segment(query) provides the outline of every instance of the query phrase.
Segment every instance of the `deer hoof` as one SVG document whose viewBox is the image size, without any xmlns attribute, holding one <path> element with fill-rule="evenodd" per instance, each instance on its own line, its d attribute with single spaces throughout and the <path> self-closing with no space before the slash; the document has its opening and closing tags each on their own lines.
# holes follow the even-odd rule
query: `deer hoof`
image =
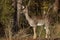
<svg viewBox="0 0 60 40">
<path fill-rule="evenodd" d="M 36 36 L 33 36 L 33 39 L 36 39 Z"/>
<path fill-rule="evenodd" d="M 46 35 L 45 38 L 48 38 Z"/>
</svg>

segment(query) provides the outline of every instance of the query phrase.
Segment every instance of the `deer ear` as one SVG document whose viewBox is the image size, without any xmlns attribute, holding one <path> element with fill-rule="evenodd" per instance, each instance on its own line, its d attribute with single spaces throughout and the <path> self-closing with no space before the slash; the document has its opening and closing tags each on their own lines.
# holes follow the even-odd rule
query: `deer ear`
<svg viewBox="0 0 60 40">
<path fill-rule="evenodd" d="M 22 10 L 23 9 L 26 7 L 22 6 Z"/>
<path fill-rule="evenodd" d="M 26 9 L 24 8 L 26 7 L 22 5 L 22 10 Z"/>
</svg>

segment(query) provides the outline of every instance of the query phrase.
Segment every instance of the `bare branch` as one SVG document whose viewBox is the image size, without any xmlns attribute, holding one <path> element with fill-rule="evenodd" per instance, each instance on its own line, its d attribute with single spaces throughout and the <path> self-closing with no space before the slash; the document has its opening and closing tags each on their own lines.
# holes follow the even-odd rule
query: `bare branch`
<svg viewBox="0 0 60 40">
<path fill-rule="evenodd" d="M 32 0 L 29 0 L 28 4 L 25 6 L 28 7 L 30 5 L 31 1 Z"/>
</svg>

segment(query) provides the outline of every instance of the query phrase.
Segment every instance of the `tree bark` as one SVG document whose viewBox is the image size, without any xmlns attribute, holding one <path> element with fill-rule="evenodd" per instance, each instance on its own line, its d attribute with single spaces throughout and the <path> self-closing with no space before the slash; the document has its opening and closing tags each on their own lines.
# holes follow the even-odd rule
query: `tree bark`
<svg viewBox="0 0 60 40">
<path fill-rule="evenodd" d="M 19 18 L 20 14 L 22 5 L 20 4 L 22 4 L 22 0 L 17 0 L 17 24 L 19 28 L 19 19 L 20 17 Z"/>
</svg>

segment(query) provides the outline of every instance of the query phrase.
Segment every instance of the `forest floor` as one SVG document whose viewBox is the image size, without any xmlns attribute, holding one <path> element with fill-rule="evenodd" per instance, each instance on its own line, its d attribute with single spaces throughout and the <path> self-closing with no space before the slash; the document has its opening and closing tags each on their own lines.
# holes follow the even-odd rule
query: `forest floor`
<svg viewBox="0 0 60 40">
<path fill-rule="evenodd" d="M 52 39 L 51 38 L 49 39 L 37 37 L 36 39 L 33 39 L 31 35 L 30 37 L 26 37 L 22 38 L 18 37 L 10 39 L 8 38 L 0 38 L 0 40 L 60 40 L 60 38 L 56 38 Z"/>
<path fill-rule="evenodd" d="M 36 39 L 33 39 L 33 36 L 32 35 L 26 35 L 24 32 L 25 30 L 24 31 L 22 30 L 23 32 L 20 33 L 23 35 L 21 38 L 21 35 L 14 37 L 11 38 L 11 40 L 60 40 L 60 24 L 54 26 L 56 26 L 54 30 L 55 31 L 54 34 L 52 34 L 53 36 L 52 36 L 50 39 L 42 38 L 41 37 L 38 37 Z M 0 40 L 10 40 L 10 39 L 5 37 L 5 38 L 0 38 Z M 25 34 L 24 36 L 23 34 Z M 52 37 L 54 37 L 53 39 Z M 23 34 L 22 33 L 23 33 Z"/>
</svg>

